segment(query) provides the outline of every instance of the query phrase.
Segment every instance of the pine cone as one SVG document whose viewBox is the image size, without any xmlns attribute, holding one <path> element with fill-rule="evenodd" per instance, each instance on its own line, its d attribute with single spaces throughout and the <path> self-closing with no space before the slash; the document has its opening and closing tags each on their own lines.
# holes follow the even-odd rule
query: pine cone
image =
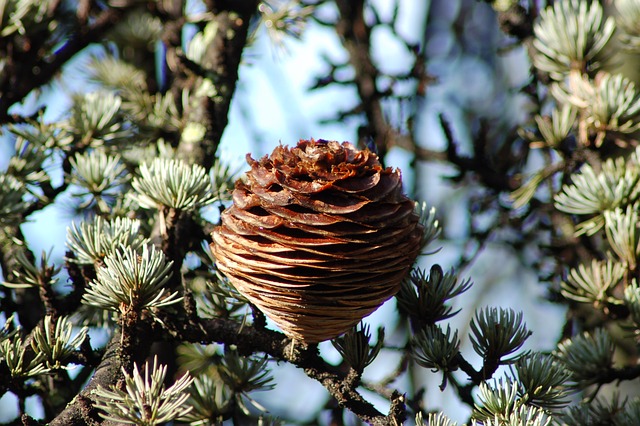
<svg viewBox="0 0 640 426">
<path fill-rule="evenodd" d="M 222 224 L 214 230 L 211 247 L 218 269 L 226 275 L 237 290 L 275 322 L 289 337 L 307 342 L 317 342 L 333 338 L 347 331 L 398 292 L 403 278 L 419 253 L 423 232 L 412 201 L 403 195 L 400 171 L 382 167 L 376 154 L 368 150 L 359 151 L 349 142 L 301 140 L 295 148 L 277 146 L 271 155 L 256 161 L 247 154 L 247 161 L 251 167 L 244 181 L 237 180 L 233 193 L 233 205 L 222 213 Z"/>
</svg>

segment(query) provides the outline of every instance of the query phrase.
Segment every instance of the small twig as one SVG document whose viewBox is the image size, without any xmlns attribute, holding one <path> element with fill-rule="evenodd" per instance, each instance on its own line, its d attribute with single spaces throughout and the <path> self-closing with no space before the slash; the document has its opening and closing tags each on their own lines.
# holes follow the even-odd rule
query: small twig
<svg viewBox="0 0 640 426">
<path fill-rule="evenodd" d="M 482 126 L 480 133 L 474 139 L 474 156 L 468 157 L 459 155 L 451 127 L 445 118 L 441 113 L 439 120 L 447 142 L 447 148 L 446 150 L 448 162 L 456 166 L 459 172 L 459 176 L 454 180 L 459 181 L 468 173 L 472 172 L 476 174 L 485 185 L 486 187 L 498 192 L 507 191 L 511 191 L 515 189 L 514 184 L 510 178 L 500 170 L 496 170 L 491 165 L 491 161 L 486 156 L 484 146 L 486 142 L 486 126 Z"/>
<path fill-rule="evenodd" d="M 616 381 L 618 382 L 623 381 L 627 381 L 634 380 L 640 377 L 640 365 L 634 365 L 621 368 L 612 368 L 607 372 L 608 373 L 598 377 L 598 382 L 602 384 L 610 383 Z"/>
<path fill-rule="evenodd" d="M 364 0 L 337 0 L 336 4 L 340 14 L 335 28 L 342 41 L 345 48 L 349 54 L 350 63 L 355 73 L 354 82 L 356 86 L 360 100 L 360 105 L 367 119 L 367 135 L 373 139 L 380 158 L 384 159 L 390 144 L 388 143 L 391 138 L 392 130 L 386 120 L 380 100 L 382 96 L 377 87 L 377 81 L 380 73 L 373 61 L 370 50 L 371 44 L 370 36 L 372 28 L 367 23 L 364 16 Z"/>
<path fill-rule="evenodd" d="M 402 354 L 399 362 L 395 369 L 377 383 L 363 382 L 363 386 L 367 389 L 375 392 L 390 399 L 392 393 L 394 390 L 387 387 L 401 375 L 406 372 L 411 357 L 411 353 L 408 345 L 403 348 L 401 348 Z"/>
<path fill-rule="evenodd" d="M 73 290 L 60 301 L 59 306 L 59 313 L 61 316 L 69 314 L 76 311 L 80 304 L 86 287 L 91 280 L 95 279 L 95 268 L 91 265 L 87 265 L 81 266 L 71 260 L 75 258 L 73 251 L 67 251 L 65 255 L 67 260 L 65 264 L 69 278 L 73 286 Z"/>
<path fill-rule="evenodd" d="M 13 226 L 5 226 L 0 229 L 0 263 L 0 268 L 3 272 L 4 280 L 8 282 L 16 282 L 17 278 L 15 272 L 20 270 L 20 263 L 17 259 L 21 253 L 31 262 L 34 262 L 35 257 L 27 245 L 20 243 L 26 241 L 19 225 Z M 29 332 L 38 325 L 44 315 L 44 309 L 39 296 L 38 289 L 34 288 L 20 288 L 12 290 L 16 301 L 10 312 L 16 312 L 21 326 L 25 332 Z"/>
<path fill-rule="evenodd" d="M 35 419 L 25 414 L 21 416 L 21 424 L 24 426 L 40 426 L 45 424 L 45 423 Z"/>
<path fill-rule="evenodd" d="M 461 401 L 469 406 L 473 408 L 475 404 L 473 397 L 473 389 L 476 385 L 472 383 L 467 384 L 463 386 L 458 382 L 452 374 L 449 374 L 448 380 L 453 386 Z"/>
<path fill-rule="evenodd" d="M 463 357 L 461 353 L 459 353 L 455 358 L 456 363 L 460 369 L 468 375 L 474 385 L 477 385 L 487 378 L 483 377 L 481 372 L 475 370 L 471 364 Z"/>
<path fill-rule="evenodd" d="M 258 329 L 265 329 L 266 327 L 266 317 L 263 312 L 258 309 L 253 303 L 249 303 L 249 307 L 250 307 L 253 319 L 253 326 L 257 328 Z"/>
</svg>

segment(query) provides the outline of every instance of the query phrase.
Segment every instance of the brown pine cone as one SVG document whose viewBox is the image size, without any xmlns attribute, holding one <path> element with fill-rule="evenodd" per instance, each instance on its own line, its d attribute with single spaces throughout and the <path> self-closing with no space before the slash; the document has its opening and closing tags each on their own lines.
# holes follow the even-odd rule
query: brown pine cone
<svg viewBox="0 0 640 426">
<path fill-rule="evenodd" d="M 247 154 L 247 161 L 251 167 L 244 180 L 237 180 L 233 194 L 233 205 L 222 213 L 222 224 L 214 230 L 211 247 L 218 269 L 226 275 L 237 290 L 275 322 L 289 337 L 307 342 L 317 342 L 333 338 L 347 331 L 398 292 L 402 280 L 419 254 L 423 232 L 412 201 L 403 195 L 400 171 L 382 167 L 376 154 L 368 150 L 358 150 L 348 142 L 301 140 L 296 147 L 277 146 L 271 155 L 256 161 Z"/>
</svg>

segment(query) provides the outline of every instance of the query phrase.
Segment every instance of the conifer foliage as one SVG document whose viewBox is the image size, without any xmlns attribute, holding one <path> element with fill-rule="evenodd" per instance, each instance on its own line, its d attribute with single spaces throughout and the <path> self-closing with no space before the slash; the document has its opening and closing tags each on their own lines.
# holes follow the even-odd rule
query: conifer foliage
<svg viewBox="0 0 640 426">
<path fill-rule="evenodd" d="M 446 2 L 351 0 L 6 0 L 0 3 L 0 126 L 5 160 L 0 165 L 0 423 L 15 425 L 89 425 L 348 424 L 453 426 L 451 407 L 434 405 L 431 395 L 449 390 L 466 409 L 465 425 L 636 425 L 640 416 L 640 230 L 640 76 L 640 8 L 638 0 L 473 1 Z M 247 153 L 248 173 L 238 173 L 224 161 L 220 147 L 233 100 L 263 96 L 240 89 L 239 69 L 253 67 L 252 54 L 281 54 L 310 27 L 334 35 L 342 55 L 325 55 L 323 70 L 296 70 L 310 73 L 309 94 L 351 93 L 352 107 L 325 105 L 324 124 L 352 126 L 351 141 L 328 141 L 327 135 L 300 135 L 299 140 L 285 140 L 268 155 Z M 467 267 L 495 244 L 511 249 L 523 270 L 533 271 L 548 300 L 565 308 L 567 321 L 540 331 L 527 324 L 518 305 L 475 306 Z M 452 86 L 439 53 L 471 55 L 487 69 L 517 51 L 529 75 L 521 85 L 494 71 L 495 98 L 486 109 L 460 87 L 450 99 L 468 99 L 458 114 L 440 113 L 436 120 L 425 120 L 431 94 Z M 292 395 L 307 385 L 282 373 L 292 365 L 307 382 L 324 386 L 323 402 L 284 410 L 269 396 L 284 386 Z M 25 237 L 25 225 L 41 221 L 55 208 L 71 218 L 63 242 L 42 233 L 38 241 Z M 447 170 L 442 184 L 464 196 L 433 206 L 415 199 L 436 193 L 430 171 Z M 412 9 L 421 13 L 420 36 L 408 35 L 402 19 Z M 373 332 L 367 316 L 385 303 L 391 318 Z M 435 261 L 440 246 L 463 245 L 446 268 Z M 537 332 L 559 336 L 551 347 L 530 349 L 529 338 Z M 388 66 L 385 49 L 391 45 L 404 52 L 403 69 Z M 424 128 L 436 125 L 442 144 L 426 142 Z M 393 161 L 399 151 L 411 157 L 402 176 Z M 43 245 L 64 250 L 64 256 L 34 250 Z M 465 218 L 449 209 L 457 201 L 464 202 Z M 437 377 L 436 386 L 426 388 L 421 377 Z M 257 53 L 265 38 L 275 50 Z M 462 328 L 455 324 L 462 312 L 469 319 Z M 507 109 L 518 99 L 518 119 Z M 259 151 L 261 132 L 250 132 Z M 488 36 L 480 42 L 471 36 L 479 31 Z M 394 42 L 381 47 L 381 34 Z"/>
</svg>

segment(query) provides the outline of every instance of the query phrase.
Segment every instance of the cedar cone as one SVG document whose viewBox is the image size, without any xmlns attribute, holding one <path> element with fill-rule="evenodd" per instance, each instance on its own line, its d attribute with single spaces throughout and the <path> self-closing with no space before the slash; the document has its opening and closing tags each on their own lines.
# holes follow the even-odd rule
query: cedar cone
<svg viewBox="0 0 640 426">
<path fill-rule="evenodd" d="M 221 224 L 213 231 L 211 248 L 218 268 L 243 295 L 277 324 L 289 337 L 309 343 L 331 339 L 347 331 L 397 293 L 404 278 L 420 251 L 423 232 L 412 201 L 403 194 L 400 170 L 382 167 L 376 154 L 368 150 L 358 150 L 348 142 L 301 140 L 296 147 L 277 146 L 271 155 L 256 161 L 247 153 L 247 161 L 251 168 L 244 181 L 237 180 L 233 193 L 233 205 L 222 213 Z"/>
</svg>

